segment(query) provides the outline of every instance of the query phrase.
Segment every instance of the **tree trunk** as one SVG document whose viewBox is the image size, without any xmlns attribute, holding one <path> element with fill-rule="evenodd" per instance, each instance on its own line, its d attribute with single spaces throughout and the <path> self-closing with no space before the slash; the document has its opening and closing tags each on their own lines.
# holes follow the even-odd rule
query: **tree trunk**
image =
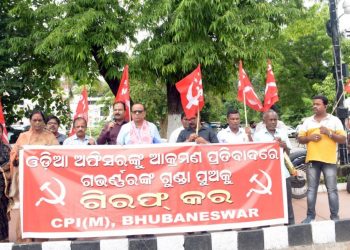
<svg viewBox="0 0 350 250">
<path fill-rule="evenodd" d="M 181 117 L 182 107 L 181 102 L 180 95 L 176 88 L 174 84 L 167 84 L 167 102 L 168 106 L 167 133 L 167 138 L 169 139 L 171 133 L 177 128 L 181 126 L 182 126 L 181 121 Z"/>
<path fill-rule="evenodd" d="M 103 65 L 102 61 L 98 55 L 99 51 L 99 50 L 103 50 L 103 48 L 97 46 L 93 46 L 92 49 L 92 54 L 97 64 L 99 71 L 100 75 L 104 77 L 105 80 L 109 86 L 114 96 L 116 95 L 119 87 L 119 82 L 121 81 L 117 78 L 109 79 L 108 80 L 106 76 L 107 74 L 107 70 Z"/>
</svg>

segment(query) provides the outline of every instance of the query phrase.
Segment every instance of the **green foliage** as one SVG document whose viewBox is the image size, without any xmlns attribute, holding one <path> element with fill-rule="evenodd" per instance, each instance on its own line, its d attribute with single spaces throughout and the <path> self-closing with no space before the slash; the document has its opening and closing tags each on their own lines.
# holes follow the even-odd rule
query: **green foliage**
<svg viewBox="0 0 350 250">
<path fill-rule="evenodd" d="M 350 40 L 349 38 L 347 39 L 342 39 L 341 42 L 342 42 L 341 44 L 342 48 L 341 46 L 342 52 L 342 58 L 344 62 L 344 63 L 348 64 L 349 67 L 350 61 Z"/>
<path fill-rule="evenodd" d="M 75 84 L 97 85 L 97 77 L 102 76 L 114 92 L 117 88 L 119 83 L 118 78 L 121 69 L 127 61 L 127 54 L 117 48 L 127 42 L 135 41 L 134 35 L 136 27 L 135 18 L 138 14 L 138 1 L 90 0 L 64 1 L 44 0 L 38 1 L 16 0 L 2 0 L 0 5 L 0 94 L 3 100 L 8 125 L 28 113 L 28 109 L 21 110 L 16 114 L 14 113 L 18 104 L 24 99 L 28 99 L 38 104 L 39 107 L 48 113 L 57 113 L 65 124 L 69 121 L 68 111 L 68 102 L 63 100 L 62 91 L 59 90 L 59 80 L 62 75 L 67 76 Z M 105 95 L 100 90 L 96 90 L 98 94 Z"/>
<path fill-rule="evenodd" d="M 50 74 L 48 69 L 51 64 L 51 60 L 45 55 L 37 55 L 33 53 L 37 42 L 43 38 L 43 34 L 47 31 L 47 27 L 43 24 L 52 17 L 51 12 L 44 15 L 41 12 L 42 6 L 49 3 L 49 1 L 16 1 L 4 0 L 0 2 L 0 94 L 6 115 L 6 123 L 9 125 L 25 116 L 28 116 L 31 110 L 28 106 L 18 110 L 18 105 L 21 105 L 23 99 L 28 99 L 32 101 L 36 108 L 40 109 L 48 113 L 55 113 L 62 118 L 63 124 L 67 121 L 63 115 L 69 111 L 68 105 L 63 99 L 63 93 L 59 86 L 59 76 Z"/>
<path fill-rule="evenodd" d="M 166 102 L 165 104 L 166 96 L 166 89 L 164 84 L 159 81 L 155 81 L 153 82 L 149 80 L 144 79 L 144 81 L 133 80 L 130 87 L 131 91 L 131 97 L 134 103 L 142 103 L 145 107 L 147 111 L 147 115 L 146 119 L 153 122 L 159 122 L 165 120 L 166 116 Z"/>
<path fill-rule="evenodd" d="M 325 24 L 329 17 L 328 8 L 315 5 L 310 9 L 303 12 L 301 16 L 291 23 L 284 29 L 280 38 L 276 43 L 275 48 L 279 50 L 279 54 L 273 62 L 275 75 L 279 91 L 280 100 L 278 104 L 282 115 L 282 119 L 288 124 L 295 125 L 299 123 L 302 118 L 309 115 L 311 111 L 311 103 L 310 99 L 314 94 L 323 93 L 333 99 L 334 94 L 329 87 L 325 88 L 324 82 L 330 71 L 332 63 L 331 44 L 331 39 L 326 35 Z"/>
<path fill-rule="evenodd" d="M 312 86 L 315 91 L 315 93 L 323 94 L 324 95 L 328 98 L 329 101 L 328 110 L 329 108 L 328 112 L 332 112 L 333 109 L 337 100 L 335 100 L 336 96 L 335 81 L 332 74 L 328 74 L 328 76 L 320 83 L 316 83 Z"/>
<path fill-rule="evenodd" d="M 297 14 L 301 1 L 235 1 L 229 0 L 219 1 L 205 0 L 201 1 L 191 0 L 174 1 L 168 0 L 149 0 L 144 2 L 142 9 L 143 14 L 140 18 L 141 27 L 149 32 L 150 36 L 137 45 L 135 51 L 135 63 L 140 70 L 140 75 L 153 73 L 161 82 L 167 84 L 168 113 L 179 113 L 178 108 L 180 104 L 179 96 L 170 92 L 175 90 L 169 87 L 189 73 L 200 63 L 202 71 L 203 81 L 205 85 L 205 91 L 213 91 L 213 93 L 221 93 L 231 89 L 238 68 L 236 63 L 242 58 L 250 68 L 256 69 L 266 64 L 266 59 L 276 52 L 271 49 L 271 41 L 277 38 L 282 26 L 289 23 L 289 19 Z"/>
<path fill-rule="evenodd" d="M 64 1 L 52 7 L 56 9 L 56 17 L 49 20 L 47 24 L 50 30 L 42 41 L 35 47 L 35 52 L 39 54 L 49 54 L 54 61 L 54 66 L 50 68 L 50 72 L 64 74 L 72 76 L 74 80 L 84 84 L 89 84 L 89 81 L 95 81 L 99 73 L 104 77 L 106 81 L 116 78 L 119 74 L 118 67 L 122 67 L 126 62 L 127 58 L 127 54 L 117 50 L 118 46 L 124 44 L 129 41 L 135 41 L 134 35 L 136 26 L 133 21 L 137 4 L 137 1 L 123 1 L 123 5 L 120 1 L 110 0 L 79 0 L 77 1 Z"/>
<path fill-rule="evenodd" d="M 0 91 L 8 124 L 28 114 L 28 108 L 16 111 L 23 98 L 31 100 L 48 113 L 57 113 L 65 124 L 69 119 L 69 109 L 59 82 L 61 76 L 69 78 L 73 92 L 76 85 L 87 85 L 91 95 L 104 97 L 103 102 L 109 107 L 114 97 L 105 84 L 101 85 L 97 79 L 102 76 L 112 90 L 116 92 L 123 67 L 127 62 L 130 66 L 131 95 L 135 102 L 143 102 L 148 110 L 147 116 L 149 120 L 164 122 L 167 113 L 179 113 L 181 109 L 180 99 L 174 85 L 201 63 L 206 105 L 201 116 L 210 121 L 225 121 L 225 114 L 228 108 L 238 108 L 244 118 L 242 103 L 236 102 L 238 61 L 242 59 L 246 70 L 260 99 L 264 96 L 266 70 L 266 59 L 271 58 L 281 100 L 277 103 L 282 119 L 288 124 L 295 125 L 304 117 L 311 113 L 311 96 L 318 93 L 325 93 L 334 105 L 334 81 L 331 76 L 332 56 L 331 41 L 325 31 L 325 23 L 329 17 L 328 8 L 317 5 L 308 10 L 303 8 L 301 0 L 268 0 L 257 1 L 235 0 L 147 0 L 143 1 L 87 0 L 66 1 L 43 0 L 38 1 L 16 0 L 1 0 L 0 5 Z M 350 40 L 343 40 L 342 47 L 344 62 L 350 63 Z M 137 43 L 132 58 L 120 47 L 127 43 Z M 137 30 L 147 31 L 149 36 L 138 44 L 134 36 Z M 247 109 L 248 120 L 260 120 L 260 113 Z M 76 92 L 80 95 L 80 86 Z"/>
</svg>

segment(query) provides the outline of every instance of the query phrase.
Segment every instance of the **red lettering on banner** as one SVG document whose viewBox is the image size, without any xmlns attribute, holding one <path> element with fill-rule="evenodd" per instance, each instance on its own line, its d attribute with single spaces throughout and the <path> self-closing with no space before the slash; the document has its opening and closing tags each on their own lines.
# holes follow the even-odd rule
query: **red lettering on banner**
<svg viewBox="0 0 350 250">
<path fill-rule="evenodd" d="M 103 146 L 81 146 L 76 148 L 60 146 L 43 147 L 39 146 L 25 146 L 21 155 L 20 173 L 23 181 L 21 207 L 23 215 L 23 233 L 25 237 L 42 238 L 116 236 L 132 234 L 171 233 L 192 231 L 215 230 L 260 226 L 268 224 L 282 224 L 287 222 L 287 213 L 284 177 L 282 179 L 280 149 L 277 143 L 250 143 L 238 145 L 223 144 L 199 145 L 185 144 L 151 145 L 137 147 Z M 31 215 L 37 214 L 38 218 Z"/>
</svg>

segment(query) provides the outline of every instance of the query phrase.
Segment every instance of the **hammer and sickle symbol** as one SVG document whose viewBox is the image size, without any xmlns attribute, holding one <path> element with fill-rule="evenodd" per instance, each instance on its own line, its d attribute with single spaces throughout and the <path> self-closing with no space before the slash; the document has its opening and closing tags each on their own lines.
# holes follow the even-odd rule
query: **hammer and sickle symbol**
<svg viewBox="0 0 350 250">
<path fill-rule="evenodd" d="M 258 170 L 265 176 L 267 180 L 267 184 L 266 186 L 258 180 L 258 174 L 254 174 L 250 179 L 249 182 L 251 183 L 255 182 L 261 189 L 257 189 L 251 188 L 247 194 L 246 197 L 249 197 L 252 193 L 252 192 L 260 194 L 265 194 L 272 195 L 271 189 L 272 185 L 272 181 L 270 176 L 264 171 L 262 170 Z"/>
<path fill-rule="evenodd" d="M 58 204 L 65 205 L 64 199 L 66 194 L 66 190 L 64 185 L 61 181 L 54 177 L 52 177 L 53 180 L 58 183 L 58 184 L 60 188 L 60 194 L 58 194 L 52 190 L 49 186 L 51 185 L 51 182 L 45 182 L 45 183 L 41 185 L 40 190 L 42 191 L 46 191 L 52 198 L 53 199 L 49 199 L 45 197 L 41 197 L 36 203 L 35 206 L 39 206 L 42 201 L 44 201 L 50 204 L 54 204 L 52 205 Z"/>
<path fill-rule="evenodd" d="M 196 87 L 197 91 L 197 95 L 195 96 L 193 96 L 192 92 L 193 82 L 192 82 L 188 89 L 188 91 L 186 95 L 187 101 L 188 99 L 188 104 L 186 106 L 187 109 L 191 109 L 192 105 L 198 106 L 199 102 L 199 100 L 198 100 L 203 94 L 203 90 L 198 86 Z"/>
</svg>

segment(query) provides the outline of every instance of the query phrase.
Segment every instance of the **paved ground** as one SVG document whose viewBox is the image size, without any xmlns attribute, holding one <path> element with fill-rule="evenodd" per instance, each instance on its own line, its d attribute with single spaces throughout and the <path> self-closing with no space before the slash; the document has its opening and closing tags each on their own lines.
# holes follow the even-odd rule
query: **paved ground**
<svg viewBox="0 0 350 250">
<path fill-rule="evenodd" d="M 316 220 L 328 220 L 330 215 L 329 209 L 327 192 L 325 187 L 321 186 L 319 189 L 320 192 L 318 194 L 316 206 L 316 211 L 317 215 Z M 345 184 L 338 184 L 339 193 L 340 213 L 339 212 L 340 219 L 350 219 L 350 194 L 344 191 Z M 306 216 L 307 205 L 306 202 L 306 198 L 304 198 L 299 200 L 293 199 L 293 206 L 295 215 L 296 223 L 300 223 Z M 290 138 L 293 147 L 292 151 L 303 146 L 298 144 L 295 138 Z"/>
<path fill-rule="evenodd" d="M 330 213 L 329 210 L 328 199 L 327 192 L 319 192 L 318 194 L 316 206 L 316 211 L 317 215 L 316 220 L 329 220 Z M 343 190 L 344 191 L 339 191 L 339 201 L 340 209 L 339 213 L 340 219 L 350 219 L 350 194 Z M 307 205 L 306 202 L 306 198 L 302 198 L 304 199 L 298 199 L 300 200 L 293 199 L 293 206 L 296 222 L 296 223 L 300 223 L 306 216 Z"/>
</svg>

